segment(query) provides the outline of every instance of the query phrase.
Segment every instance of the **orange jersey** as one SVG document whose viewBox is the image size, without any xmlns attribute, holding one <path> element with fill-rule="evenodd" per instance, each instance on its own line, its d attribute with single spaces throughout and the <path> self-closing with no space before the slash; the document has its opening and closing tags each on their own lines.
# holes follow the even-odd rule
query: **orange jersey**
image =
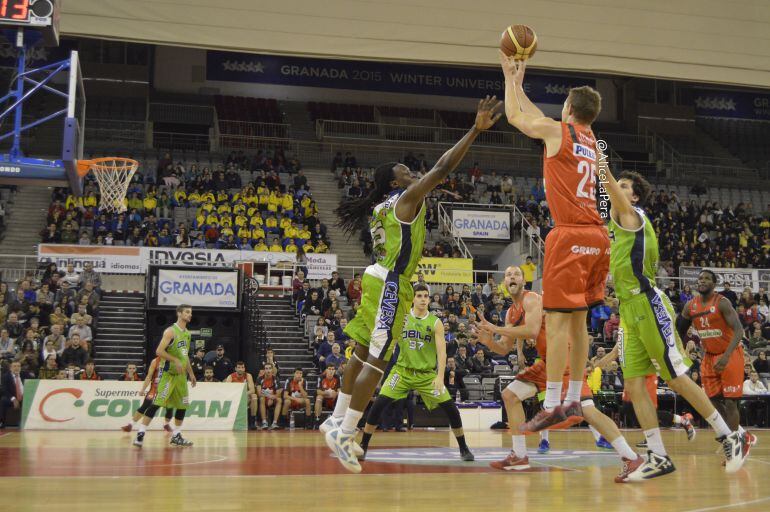
<svg viewBox="0 0 770 512">
<path fill-rule="evenodd" d="M 241 376 L 239 376 L 237 372 L 232 372 L 229 377 L 233 383 L 240 383 L 247 382 L 247 374 L 245 373 Z"/>
<path fill-rule="evenodd" d="M 524 290 L 521 301 L 514 301 L 508 309 L 506 316 L 506 324 L 513 326 L 521 325 L 525 320 L 525 312 L 523 306 L 523 301 L 527 294 L 536 292 Z M 537 338 L 536 339 L 536 349 L 541 359 L 545 360 L 546 356 L 546 340 L 545 315 L 543 315 L 541 327 Z"/>
<path fill-rule="evenodd" d="M 545 149 L 543 167 L 546 199 L 555 225 L 604 225 L 596 208 L 597 160 L 596 139 L 591 129 L 583 125 L 561 123 L 562 141 L 558 153 L 549 158 Z"/>
<path fill-rule="evenodd" d="M 330 379 L 325 377 L 321 379 L 318 385 L 318 389 L 325 391 L 328 390 L 338 390 L 340 386 L 340 382 L 338 377 L 334 376 Z"/>
<path fill-rule="evenodd" d="M 658 398 L 657 391 L 658 377 L 656 374 L 652 374 L 645 377 L 645 383 L 647 391 L 656 409 L 657 409 L 658 405 Z M 626 389 L 624 388 L 622 395 L 622 401 L 626 402 L 630 402 Z"/>
<path fill-rule="evenodd" d="M 719 302 L 723 297 L 719 294 L 714 292 L 713 296 L 704 303 L 702 296 L 698 295 L 694 297 L 690 303 L 688 312 L 694 327 L 697 331 L 703 345 L 705 352 L 711 354 L 720 354 L 724 353 L 732 340 L 734 335 L 734 330 L 727 322 L 718 307 Z"/>
<path fill-rule="evenodd" d="M 148 393 L 147 392 L 147 397 L 154 397 L 157 392 L 157 387 L 160 381 L 161 367 L 162 362 L 160 357 L 156 357 L 154 361 L 155 363 L 155 368 L 154 372 L 152 376 L 150 389 Z"/>
</svg>

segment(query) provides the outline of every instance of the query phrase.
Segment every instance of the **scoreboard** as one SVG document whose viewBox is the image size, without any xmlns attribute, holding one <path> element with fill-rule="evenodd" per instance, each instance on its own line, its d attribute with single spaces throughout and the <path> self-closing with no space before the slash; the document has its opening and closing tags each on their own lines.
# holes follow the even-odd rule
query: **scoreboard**
<svg viewBox="0 0 770 512">
<path fill-rule="evenodd" d="M 60 0 L 0 0 L 0 28 L 18 29 L 23 28 L 35 29 L 43 33 L 46 43 L 54 46 L 58 45 L 59 32 L 58 28 Z"/>
</svg>

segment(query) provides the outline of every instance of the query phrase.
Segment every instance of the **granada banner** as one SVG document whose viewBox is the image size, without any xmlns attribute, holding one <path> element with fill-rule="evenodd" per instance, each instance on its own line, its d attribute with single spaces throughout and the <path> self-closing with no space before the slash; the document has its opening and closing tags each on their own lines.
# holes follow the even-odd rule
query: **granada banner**
<svg viewBox="0 0 770 512">
<path fill-rule="evenodd" d="M 682 286 L 687 283 L 692 287 L 696 286 L 699 273 L 705 268 L 712 271 L 716 274 L 718 282 L 717 288 L 722 290 L 724 282 L 728 282 L 733 290 L 739 294 L 746 287 L 750 287 L 754 293 L 758 293 L 761 286 L 767 288 L 768 284 L 767 280 L 770 279 L 770 269 L 734 268 L 720 268 L 700 267 L 680 266 L 679 271 L 679 277 L 682 278 Z"/>
<path fill-rule="evenodd" d="M 21 428 L 29 430 L 116 430 L 131 421 L 131 417 L 145 399 L 139 393 L 142 382 L 53 380 L 25 380 Z M 245 430 L 247 426 L 247 393 L 245 384 L 227 383 L 198 383 L 195 388 L 189 386 L 190 402 L 184 421 L 184 430 Z M 150 425 L 150 429 L 161 430 L 163 412 L 159 412 Z"/>
<path fill-rule="evenodd" d="M 511 212 L 508 210 L 474 210 L 452 209 L 452 223 L 454 236 L 465 238 L 482 238 L 488 240 L 492 240 L 511 241 Z"/>
<path fill-rule="evenodd" d="M 148 265 L 180 266 L 189 267 L 232 267 L 237 260 L 268 262 L 272 265 L 283 263 L 294 263 L 297 256 L 293 253 L 259 252 L 244 250 L 222 250 L 161 247 L 93 246 L 53 244 L 39 244 L 38 249 L 38 263 L 55 262 L 60 269 L 70 263 L 81 270 L 86 262 L 93 263 L 95 271 L 109 273 L 142 274 L 146 272 Z"/>
<path fill-rule="evenodd" d="M 157 301 L 159 306 L 176 306 L 182 304 L 188 304 L 194 307 L 217 308 L 233 309 L 238 307 L 238 272 L 193 270 L 158 269 L 158 280 Z"/>
<path fill-rule="evenodd" d="M 417 273 L 422 273 L 427 283 L 473 284 L 473 261 L 469 258 L 442 258 L 422 257 L 418 264 L 418 270 L 412 278 L 412 282 L 418 281 Z"/>
<path fill-rule="evenodd" d="M 306 277 L 309 279 L 330 279 L 332 276 L 332 272 L 337 271 L 337 255 L 333 254 L 317 254 L 311 253 L 305 255 L 307 266 L 308 274 Z"/>
</svg>

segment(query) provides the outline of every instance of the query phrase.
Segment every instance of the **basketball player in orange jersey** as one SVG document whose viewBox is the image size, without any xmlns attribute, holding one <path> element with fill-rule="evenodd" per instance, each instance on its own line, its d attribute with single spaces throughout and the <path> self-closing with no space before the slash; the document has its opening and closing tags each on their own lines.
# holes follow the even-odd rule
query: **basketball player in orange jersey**
<svg viewBox="0 0 770 512">
<path fill-rule="evenodd" d="M 237 361 L 235 367 L 236 371 L 230 374 L 225 380 L 225 382 L 232 383 L 247 383 L 247 389 L 249 405 L 249 411 L 250 415 L 249 422 L 249 429 L 256 430 L 257 424 L 258 398 L 256 392 L 252 375 L 246 372 L 246 366 L 244 361 Z"/>
<path fill-rule="evenodd" d="M 149 386 L 150 390 L 146 395 L 142 404 L 133 415 L 132 422 L 120 428 L 125 432 L 131 432 L 133 428 L 138 426 L 138 423 L 146 411 L 152 404 L 155 398 L 157 391 L 157 387 L 160 377 L 159 369 L 160 363 L 160 358 L 156 357 L 151 363 L 148 369 L 147 374 L 139 394 L 142 395 Z M 166 409 L 163 429 L 168 432 L 172 432 L 170 422 L 174 414 L 174 408 Z"/>
<path fill-rule="evenodd" d="M 512 433 L 512 452 L 504 459 L 490 464 L 494 469 L 509 470 L 524 470 L 530 467 L 527 452 L 525 437 L 519 429 L 526 419 L 522 402 L 543 390 L 546 385 L 547 342 L 546 337 L 547 329 L 544 324 L 542 300 L 539 294 L 524 289 L 525 283 L 524 274 L 519 266 L 509 266 L 505 272 L 504 283 L 510 293 L 512 302 L 506 315 L 506 323 L 504 327 L 499 327 L 482 320 L 478 337 L 479 341 L 498 354 L 506 355 L 513 349 L 514 343 L 523 339 L 533 339 L 537 341 L 536 347 L 541 359 L 531 366 L 518 374 L 516 378 L 502 393 L 508 416 L 508 423 Z M 623 470 L 616 477 L 614 482 L 623 483 L 630 481 L 627 477 L 645 461 L 628 444 L 613 421 L 594 407 L 592 392 L 583 378 L 581 382 L 580 397 L 585 420 L 610 442 L 623 461 Z M 492 333 L 502 336 L 499 341 L 493 340 Z M 569 373 L 564 373 L 564 379 L 568 378 Z M 558 424 L 551 428 L 559 428 Z"/>
<path fill-rule="evenodd" d="M 699 275 L 697 285 L 698 294 L 685 305 L 676 323 L 680 336 L 685 336 L 692 323 L 702 342 L 705 352 L 701 367 L 701 375 L 703 387 L 707 395 L 732 431 L 738 430 L 743 437 L 743 446 L 744 456 L 748 455 L 751 446 L 756 443 L 756 437 L 745 431 L 740 425 L 738 402 L 742 395 L 744 358 L 743 346 L 741 342 L 744 332 L 738 315 L 728 299 L 715 291 L 717 280 L 715 274 L 709 270 L 703 270 Z M 736 445 L 735 450 L 741 449 Z"/>
<path fill-rule="evenodd" d="M 509 123 L 531 138 L 543 140 L 545 145 L 543 168 L 546 198 L 555 226 L 546 238 L 543 274 L 543 308 L 546 313 L 547 337 L 547 383 L 543 410 L 521 428 L 525 431 L 538 431 L 566 421 L 576 423 L 582 419 L 580 395 L 589 346 L 586 316 L 589 309 L 603 301 L 609 266 L 609 237 L 596 207 L 597 156 L 596 140 L 590 126 L 601 110 L 601 98 L 598 92 L 587 86 L 571 89 L 562 109 L 561 122 L 548 118 L 526 96 L 522 85 L 526 66 L 524 61 L 516 61 L 500 53 L 506 86 L 505 111 Z M 571 370 L 567 392 L 562 405 L 562 378 L 568 363 Z"/>
</svg>

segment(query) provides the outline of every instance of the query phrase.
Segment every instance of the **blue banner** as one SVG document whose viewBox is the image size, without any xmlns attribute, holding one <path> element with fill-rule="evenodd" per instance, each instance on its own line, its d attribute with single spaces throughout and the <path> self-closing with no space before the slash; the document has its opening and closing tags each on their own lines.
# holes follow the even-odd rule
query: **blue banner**
<svg viewBox="0 0 770 512">
<path fill-rule="evenodd" d="M 207 51 L 207 80 L 270 84 L 341 89 L 478 98 L 488 94 L 502 97 L 504 93 L 504 78 L 500 69 L 451 67 L 380 62 L 339 60 L 251 54 L 217 51 Z M 525 82 L 525 90 L 532 101 L 539 103 L 562 104 L 570 88 L 585 85 L 595 86 L 595 80 L 560 76 L 537 75 L 528 73 Z"/>
<path fill-rule="evenodd" d="M 738 91 L 722 91 L 706 89 L 694 89 L 693 94 L 693 104 L 697 115 L 702 116 L 749 119 L 754 120 L 770 120 L 770 94 Z"/>
</svg>

